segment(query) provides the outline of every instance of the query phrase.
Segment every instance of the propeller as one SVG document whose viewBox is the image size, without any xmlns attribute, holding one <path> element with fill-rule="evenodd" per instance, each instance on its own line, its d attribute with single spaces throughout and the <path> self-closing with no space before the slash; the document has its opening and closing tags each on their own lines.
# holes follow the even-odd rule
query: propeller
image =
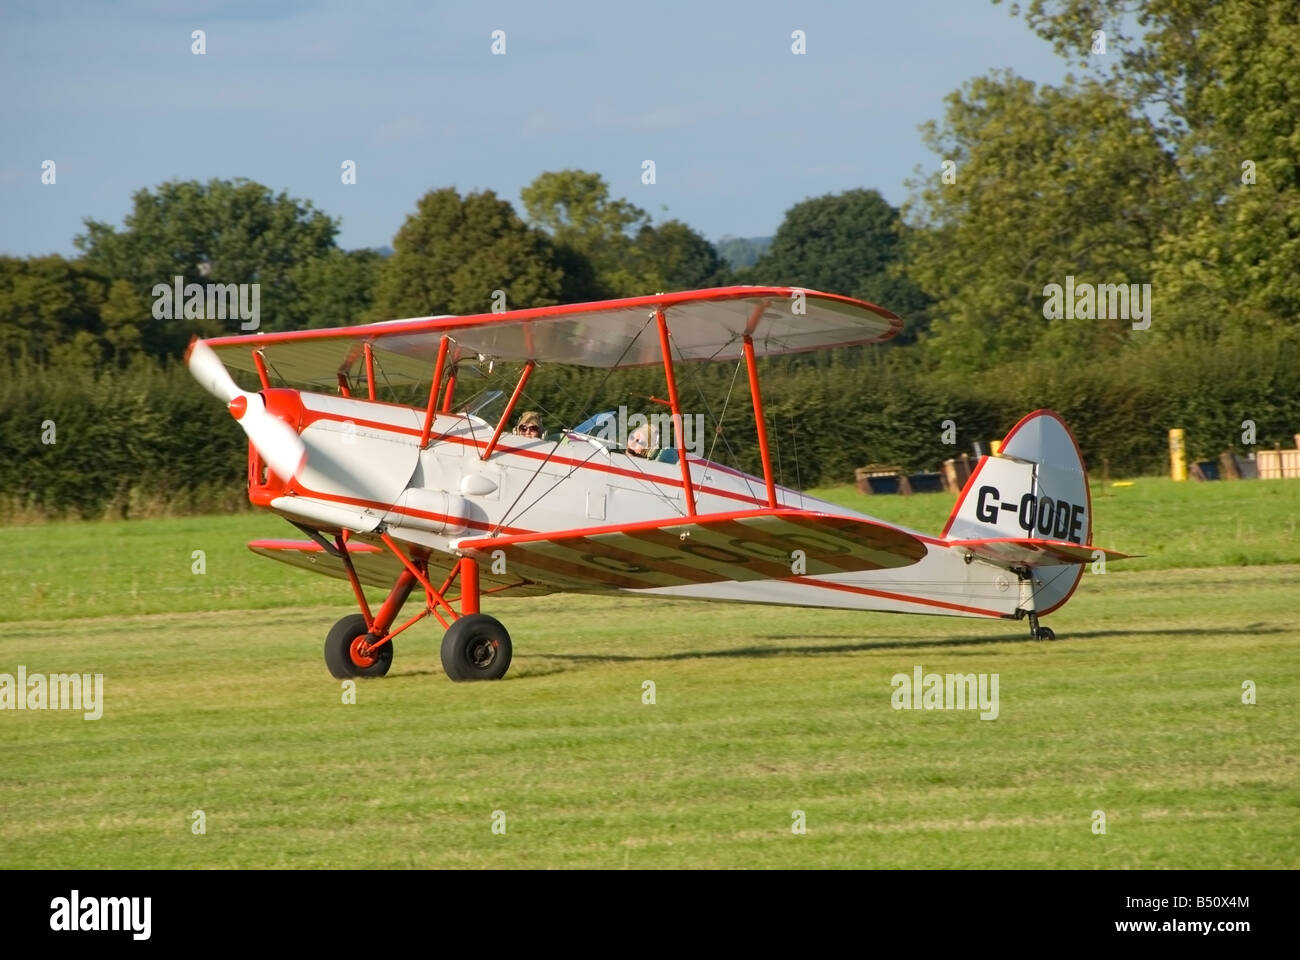
<svg viewBox="0 0 1300 960">
<path fill-rule="evenodd" d="M 287 483 L 305 463 L 306 449 L 297 431 L 267 411 L 262 394 L 241 391 L 216 355 L 204 341 L 197 339 L 191 343 L 186 364 L 194 378 L 210 393 L 225 403 L 271 471 Z"/>
</svg>

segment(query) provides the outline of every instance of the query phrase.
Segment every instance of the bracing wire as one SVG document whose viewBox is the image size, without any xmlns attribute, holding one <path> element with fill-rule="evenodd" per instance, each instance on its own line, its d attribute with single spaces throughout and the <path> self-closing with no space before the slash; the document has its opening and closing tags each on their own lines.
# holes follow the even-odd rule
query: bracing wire
<svg viewBox="0 0 1300 960">
<path fill-rule="evenodd" d="M 578 423 L 585 419 L 592 405 L 612 374 L 620 365 L 650 323 L 649 317 L 643 325 L 632 338 L 614 365 L 609 367 L 600 381 L 592 390 L 578 417 Z M 502 514 L 502 518 L 493 528 L 487 536 L 495 536 L 506 523 L 508 519 L 518 519 L 510 516 L 512 511 L 534 481 L 558 450 L 563 440 L 563 435 L 553 443 L 551 448 L 510 505 Z"/>
<path fill-rule="evenodd" d="M 723 424 L 731 396 L 733 392 L 740 367 L 742 361 L 738 360 L 722 407 L 721 413 L 715 422 L 715 430 L 713 440 L 710 447 L 708 460 L 712 461 L 719 437 L 724 437 Z M 711 419 L 714 418 L 702 389 L 699 385 L 698 378 L 692 377 L 692 381 Z"/>
<path fill-rule="evenodd" d="M 716 447 L 717 439 L 721 438 L 730 458 L 732 466 L 737 466 L 739 460 L 722 427 L 728 403 L 734 387 L 742 361 L 738 359 L 724 404 L 721 417 L 715 420 L 716 425 L 713 443 L 708 460 L 713 461 L 713 451 Z M 710 406 L 699 383 L 699 379 L 694 374 L 692 369 L 683 359 L 683 368 L 692 371 L 689 375 L 692 384 L 695 388 L 709 417 L 714 420 Z M 760 499 L 748 475 L 742 473 L 747 490 L 751 497 Z"/>
</svg>

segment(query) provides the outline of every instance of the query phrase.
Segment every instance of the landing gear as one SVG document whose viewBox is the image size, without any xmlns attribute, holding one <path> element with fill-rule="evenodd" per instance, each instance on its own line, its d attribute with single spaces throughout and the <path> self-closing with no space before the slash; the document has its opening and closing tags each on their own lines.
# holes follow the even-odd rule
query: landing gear
<svg viewBox="0 0 1300 960">
<path fill-rule="evenodd" d="M 432 615 L 446 627 L 441 649 L 441 662 L 450 680 L 457 681 L 500 679 L 507 672 L 513 655 L 509 634 L 497 619 L 479 612 L 479 582 L 477 562 L 468 556 L 459 559 L 439 589 L 428 578 L 428 551 L 408 558 L 384 530 L 379 536 L 404 567 L 383 605 L 372 615 L 342 537 L 335 542 L 336 551 L 340 555 L 362 612 L 342 618 L 329 632 L 325 644 L 325 662 L 332 676 L 341 679 L 387 675 L 393 658 L 393 638 L 425 617 Z M 424 608 L 399 626 L 393 626 L 403 606 L 416 586 L 423 587 L 425 598 Z M 448 590 L 459 579 L 459 613 L 448 600 Z"/>
<path fill-rule="evenodd" d="M 382 676 L 387 675 L 393 659 L 393 645 L 391 640 L 378 647 L 370 646 L 377 638 L 368 631 L 366 619 L 362 614 L 352 614 L 341 619 L 330 630 L 325 641 L 324 654 L 326 665 L 333 677 L 341 679 Z"/>
<path fill-rule="evenodd" d="M 1038 616 L 1036 611 L 1030 610 L 1028 614 L 1030 622 L 1030 634 L 1032 639 L 1040 640 L 1053 641 L 1056 639 L 1054 631 L 1050 627 L 1040 626 Z"/>
<path fill-rule="evenodd" d="M 450 679 L 456 681 L 500 679 L 506 672 L 512 659 L 512 644 L 508 633 L 500 622 L 487 614 L 473 613 L 458 618 L 444 634 L 441 649 L 441 658 L 444 669 Z"/>
<path fill-rule="evenodd" d="M 1017 620 L 1026 613 L 1028 615 L 1031 639 L 1051 641 L 1056 639 L 1054 632 L 1051 628 L 1040 626 L 1036 608 L 1034 590 L 1035 582 L 1032 575 L 1032 570 L 1026 566 L 1012 569 L 1018 575 L 1020 592 L 1020 603 L 1016 613 Z"/>
</svg>

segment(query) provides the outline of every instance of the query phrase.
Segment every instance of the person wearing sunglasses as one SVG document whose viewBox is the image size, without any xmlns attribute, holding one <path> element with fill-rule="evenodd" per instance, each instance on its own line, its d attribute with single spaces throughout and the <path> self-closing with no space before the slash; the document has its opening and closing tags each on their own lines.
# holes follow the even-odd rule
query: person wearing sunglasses
<svg viewBox="0 0 1300 960">
<path fill-rule="evenodd" d="M 521 416 L 514 431 L 516 435 L 530 437 L 539 439 L 543 437 L 544 433 L 541 417 L 537 411 L 526 411 Z"/>
</svg>

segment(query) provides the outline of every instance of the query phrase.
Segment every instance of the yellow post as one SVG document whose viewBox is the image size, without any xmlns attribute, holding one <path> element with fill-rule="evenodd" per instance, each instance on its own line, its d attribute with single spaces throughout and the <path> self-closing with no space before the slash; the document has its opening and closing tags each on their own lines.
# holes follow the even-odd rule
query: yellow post
<svg viewBox="0 0 1300 960">
<path fill-rule="evenodd" d="M 1187 481 L 1187 463 L 1185 443 L 1185 431 L 1179 427 L 1169 430 L 1169 442 L 1171 469 L 1171 478 L 1175 481 Z"/>
</svg>

